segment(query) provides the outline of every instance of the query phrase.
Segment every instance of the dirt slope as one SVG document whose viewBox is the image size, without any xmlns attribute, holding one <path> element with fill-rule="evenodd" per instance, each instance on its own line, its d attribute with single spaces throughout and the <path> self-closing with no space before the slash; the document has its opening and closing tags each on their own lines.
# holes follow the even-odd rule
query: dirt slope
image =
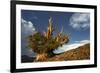
<svg viewBox="0 0 100 73">
<path fill-rule="evenodd" d="M 75 60 L 81 60 L 90 59 L 90 44 L 86 44 L 83 46 L 81 46 L 77 48 L 70 50 L 58 55 L 56 55 L 53 57 L 47 59 L 46 61 L 62 61 Z"/>
</svg>

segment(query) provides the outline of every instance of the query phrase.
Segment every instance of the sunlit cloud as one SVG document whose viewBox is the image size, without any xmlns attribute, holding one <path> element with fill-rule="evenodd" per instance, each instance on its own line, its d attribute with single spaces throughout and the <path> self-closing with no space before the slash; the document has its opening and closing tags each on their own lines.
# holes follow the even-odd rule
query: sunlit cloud
<svg viewBox="0 0 100 73">
<path fill-rule="evenodd" d="M 71 16 L 69 25 L 73 28 L 76 29 L 86 29 L 90 27 L 90 14 L 88 13 L 75 13 Z"/>
<path fill-rule="evenodd" d="M 32 22 L 31 21 L 27 21 L 23 19 L 21 21 L 21 32 L 27 35 L 32 34 L 34 32 L 35 32 L 36 29 L 35 28 Z"/>
<path fill-rule="evenodd" d="M 30 49 L 28 49 L 27 44 L 28 46 L 27 38 L 28 36 L 36 32 L 36 30 L 33 23 L 31 21 L 27 21 L 22 18 L 21 21 L 21 38 L 22 46 L 21 46 L 23 50 L 22 52 L 23 56 L 24 54 L 29 56 L 33 56 L 33 51 L 30 51 Z"/>
</svg>

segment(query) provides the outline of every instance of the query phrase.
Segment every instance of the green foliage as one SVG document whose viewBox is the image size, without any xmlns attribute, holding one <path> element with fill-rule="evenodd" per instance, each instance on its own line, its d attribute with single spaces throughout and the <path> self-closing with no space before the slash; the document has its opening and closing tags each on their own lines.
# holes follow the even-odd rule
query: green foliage
<svg viewBox="0 0 100 73">
<path fill-rule="evenodd" d="M 33 35 L 30 35 L 28 38 L 28 44 L 29 42 L 28 47 L 30 48 L 35 52 L 39 54 L 44 53 L 50 53 L 51 52 L 59 46 L 59 42 L 56 42 L 56 39 L 52 37 L 50 39 L 46 39 L 46 37 L 45 37 L 40 33 L 38 32 Z"/>
</svg>

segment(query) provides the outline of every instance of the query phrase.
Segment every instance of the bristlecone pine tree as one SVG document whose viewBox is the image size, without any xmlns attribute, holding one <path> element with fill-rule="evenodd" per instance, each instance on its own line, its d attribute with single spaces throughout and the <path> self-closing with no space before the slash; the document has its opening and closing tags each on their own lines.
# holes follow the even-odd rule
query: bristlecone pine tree
<svg viewBox="0 0 100 73">
<path fill-rule="evenodd" d="M 53 50 L 57 49 L 57 48 L 65 43 L 68 43 L 69 41 L 69 39 L 67 35 L 62 34 L 62 29 L 61 32 L 60 32 L 55 36 L 53 36 L 53 31 L 54 31 L 52 23 L 52 18 L 50 17 L 49 21 L 49 25 L 47 29 L 47 32 L 42 32 L 44 33 L 37 32 L 33 34 L 28 37 L 28 47 L 32 49 L 35 53 L 37 53 L 35 62 L 36 61 L 44 61 L 48 58 L 54 55 Z"/>
</svg>

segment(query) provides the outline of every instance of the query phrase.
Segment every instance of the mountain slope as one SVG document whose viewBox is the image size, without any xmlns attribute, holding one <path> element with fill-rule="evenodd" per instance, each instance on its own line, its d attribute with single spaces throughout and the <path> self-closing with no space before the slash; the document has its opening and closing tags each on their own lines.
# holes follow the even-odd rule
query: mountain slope
<svg viewBox="0 0 100 73">
<path fill-rule="evenodd" d="M 49 61 L 65 61 L 78 60 L 86 60 L 90 59 L 90 44 L 86 44 L 77 48 L 74 48 L 68 51 L 58 54 L 57 54 L 54 56 L 46 59 L 44 62 Z M 34 62 L 32 61 L 37 62 L 39 61 L 35 61 L 35 56 L 34 58 L 33 58 L 26 56 L 22 56 L 22 63 L 32 62 Z M 41 62 L 43 62 L 42 60 Z"/>
<path fill-rule="evenodd" d="M 90 59 L 90 44 L 86 44 L 84 45 L 79 47 L 65 52 L 61 54 L 57 55 L 53 56 L 55 57 L 49 58 L 46 60 L 48 61 L 62 61 L 75 60 L 81 60 Z"/>
</svg>

